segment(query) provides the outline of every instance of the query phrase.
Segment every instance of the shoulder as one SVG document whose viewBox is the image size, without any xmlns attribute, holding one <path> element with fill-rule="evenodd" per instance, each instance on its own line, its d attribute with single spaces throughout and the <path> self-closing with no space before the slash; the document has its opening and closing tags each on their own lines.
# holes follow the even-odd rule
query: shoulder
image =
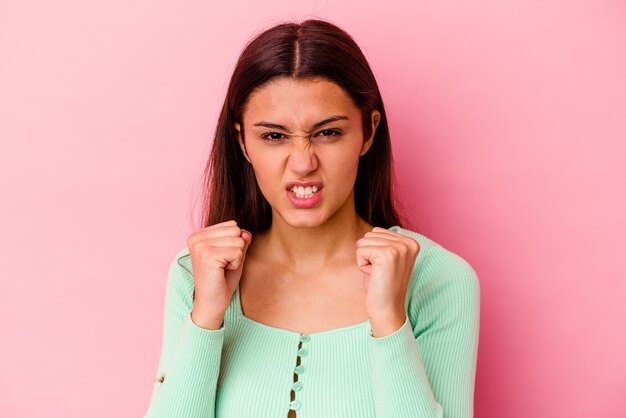
<svg viewBox="0 0 626 418">
<path fill-rule="evenodd" d="M 189 249 L 186 245 L 185 247 L 179 250 L 175 255 L 171 263 L 170 268 L 180 268 L 188 270 L 190 274 L 192 272 L 191 267 L 191 262 Z"/>
<path fill-rule="evenodd" d="M 424 235 L 395 225 L 390 230 L 415 239 L 421 247 L 416 260 L 407 290 L 406 308 L 412 323 L 417 322 L 417 316 L 434 318 L 438 317 L 468 314 L 475 314 L 479 308 L 480 298 L 480 286 L 477 273 L 467 260 Z"/>
<path fill-rule="evenodd" d="M 188 247 L 185 246 L 176 253 L 170 261 L 167 282 L 167 297 L 170 302 L 183 303 L 190 308 L 193 300 L 194 282 L 190 256 Z"/>
</svg>

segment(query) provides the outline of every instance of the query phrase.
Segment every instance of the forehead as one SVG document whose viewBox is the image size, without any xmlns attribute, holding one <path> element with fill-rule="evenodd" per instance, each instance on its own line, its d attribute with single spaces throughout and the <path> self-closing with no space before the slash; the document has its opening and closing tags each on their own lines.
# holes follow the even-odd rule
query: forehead
<svg viewBox="0 0 626 418">
<path fill-rule="evenodd" d="M 294 124 L 314 122 L 330 114 L 344 114 L 352 117 L 359 112 L 348 93 L 336 83 L 323 78 L 314 78 L 296 79 L 289 77 L 280 77 L 270 81 L 250 94 L 244 110 L 244 118 L 251 123 L 262 120 L 272 120 L 276 122 L 294 123 Z"/>
</svg>

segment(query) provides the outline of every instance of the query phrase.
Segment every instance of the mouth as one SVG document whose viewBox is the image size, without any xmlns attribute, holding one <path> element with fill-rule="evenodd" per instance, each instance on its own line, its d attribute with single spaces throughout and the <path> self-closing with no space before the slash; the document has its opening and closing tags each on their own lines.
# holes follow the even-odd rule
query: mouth
<svg viewBox="0 0 626 418">
<path fill-rule="evenodd" d="M 287 189 L 294 195 L 299 198 L 303 198 L 307 199 L 313 196 L 323 188 L 314 183 L 314 185 L 305 187 L 295 185 Z"/>
<path fill-rule="evenodd" d="M 318 187 L 316 184 L 312 186 L 305 187 L 299 186 L 292 186 L 291 188 L 286 190 L 287 198 L 295 207 L 300 208 L 311 208 L 317 205 L 321 201 L 322 195 L 322 186 Z"/>
<path fill-rule="evenodd" d="M 309 197 L 323 188 L 322 182 L 316 181 L 309 181 L 305 182 L 293 181 L 286 184 L 285 189 L 290 191 L 299 197 Z"/>
</svg>

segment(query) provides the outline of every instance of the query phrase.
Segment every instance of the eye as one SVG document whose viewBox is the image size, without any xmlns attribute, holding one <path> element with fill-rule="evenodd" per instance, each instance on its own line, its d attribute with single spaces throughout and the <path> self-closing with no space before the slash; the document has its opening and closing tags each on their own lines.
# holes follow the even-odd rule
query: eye
<svg viewBox="0 0 626 418">
<path fill-rule="evenodd" d="M 279 142 L 283 139 L 281 138 L 272 137 L 272 135 L 282 135 L 281 133 L 275 132 L 269 132 L 267 133 L 262 135 L 261 138 L 266 141 L 271 142 Z"/>
<path fill-rule="evenodd" d="M 334 129 L 326 129 L 322 131 L 321 130 L 319 134 L 325 133 L 327 134 L 321 136 L 339 136 L 340 134 L 340 132 Z"/>
</svg>

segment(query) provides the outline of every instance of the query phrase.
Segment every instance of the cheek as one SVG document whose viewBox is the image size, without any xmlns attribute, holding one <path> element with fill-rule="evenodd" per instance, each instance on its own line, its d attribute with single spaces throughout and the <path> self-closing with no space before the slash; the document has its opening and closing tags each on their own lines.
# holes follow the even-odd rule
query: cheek
<svg viewBox="0 0 626 418">
<path fill-rule="evenodd" d="M 330 170 L 336 176 L 348 176 L 344 178 L 356 177 L 356 171 L 358 167 L 360 147 L 352 142 L 350 143 L 346 143 L 336 147 L 325 148 L 323 153 L 318 153 L 326 168 Z"/>
<path fill-rule="evenodd" d="M 277 164 L 276 152 L 268 147 L 259 146 L 256 144 L 250 144 L 248 147 L 248 155 L 251 163 L 257 176 L 262 175 L 266 175 L 276 170 Z"/>
<path fill-rule="evenodd" d="M 320 155 L 320 160 L 324 166 L 323 171 L 325 180 L 331 187 L 335 198 L 343 201 L 353 190 L 358 168 L 359 158 L 359 149 L 354 149 L 354 145 L 340 151 L 335 150 L 324 155 Z"/>
<path fill-rule="evenodd" d="M 256 179 L 259 186 L 264 193 L 272 188 L 272 186 L 280 183 L 281 179 L 281 175 L 277 172 L 278 168 L 275 164 L 269 164 L 264 161 L 253 161 L 253 167 Z"/>
<path fill-rule="evenodd" d="M 262 191 L 264 191 L 265 185 L 272 180 L 273 174 L 272 170 L 275 170 L 275 164 L 271 164 L 271 161 L 256 152 L 249 150 L 248 153 L 250 159 L 250 163 L 254 172 L 257 182 Z"/>
</svg>

